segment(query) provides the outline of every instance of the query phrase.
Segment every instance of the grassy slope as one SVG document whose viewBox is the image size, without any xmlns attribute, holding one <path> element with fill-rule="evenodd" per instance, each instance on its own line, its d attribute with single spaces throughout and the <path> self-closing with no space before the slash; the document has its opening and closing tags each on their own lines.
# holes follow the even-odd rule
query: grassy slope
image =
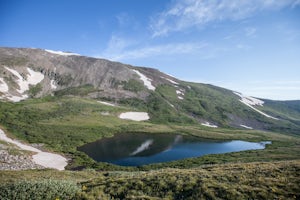
<svg viewBox="0 0 300 200">
<path fill-rule="evenodd" d="M 148 99 L 148 104 L 143 106 L 148 108 L 150 112 L 157 118 L 157 122 L 169 123 L 194 124 L 198 124 L 199 122 L 208 121 L 221 127 L 227 128 L 233 125 L 238 127 L 241 124 L 249 122 L 256 125 L 259 129 L 284 133 L 299 134 L 300 126 L 300 112 L 297 104 L 292 102 L 291 103 L 277 102 L 272 104 L 272 101 L 266 100 L 265 107 L 258 106 L 257 109 L 261 110 L 271 115 L 281 119 L 280 121 L 268 118 L 241 103 L 238 96 L 229 90 L 211 85 L 196 83 L 182 82 L 177 88 L 170 85 L 161 85 L 156 88 L 156 92 Z M 183 100 L 178 99 L 176 92 L 176 90 L 184 91 Z"/>
<path fill-rule="evenodd" d="M 188 134 L 204 138 L 231 140 L 236 139 L 252 141 L 271 141 L 274 143 L 264 151 L 250 151 L 218 155 L 213 155 L 167 163 L 152 165 L 143 167 L 143 169 L 154 169 L 167 167 L 169 166 L 183 168 L 205 164 L 231 162 L 241 161 L 246 162 L 250 161 L 283 160 L 299 159 L 300 152 L 299 143 L 300 139 L 296 136 L 291 136 L 280 134 L 257 131 L 245 131 L 233 129 L 214 129 L 201 126 L 194 123 L 189 124 L 173 123 L 159 124 L 154 120 L 155 123 L 143 122 L 135 122 L 126 120 L 122 120 L 117 117 L 121 112 L 136 110 L 142 111 L 148 108 L 130 107 L 114 107 L 103 105 L 94 100 L 85 99 L 76 97 L 47 97 L 43 99 L 34 99 L 14 104 L 10 103 L 0 103 L 0 124 L 5 128 L 8 133 L 12 134 L 16 137 L 30 143 L 44 143 L 47 150 L 59 152 L 72 159 L 68 167 L 73 168 L 82 166 L 105 170 L 117 169 L 126 170 L 137 170 L 134 168 L 129 168 L 114 166 L 108 164 L 96 163 L 82 152 L 77 151 L 77 147 L 96 140 L 102 137 L 108 137 L 123 132 L 145 132 L 156 133 L 160 132 Z M 186 120 L 186 116 L 179 116 L 179 122 L 182 118 Z M 162 121 L 171 119 L 165 119 L 163 115 L 161 117 Z M 176 119 L 176 114 L 170 116 Z"/>
<path fill-rule="evenodd" d="M 0 126 L 11 136 L 30 143 L 43 143 L 45 149 L 61 153 L 72 159 L 69 168 L 84 166 L 105 171 L 100 173 L 93 170 L 87 170 L 79 172 L 67 171 L 61 172 L 50 170 L 34 170 L 13 172 L 7 171 L 0 171 L 0 189 L 7 189 L 9 182 L 14 186 L 18 185 L 19 190 L 12 191 L 21 194 L 23 187 L 17 184 L 22 180 L 33 181 L 53 179 L 59 181 L 69 181 L 78 183 L 81 193 L 76 197 L 90 199 L 98 198 L 105 199 L 125 199 L 250 199 L 300 199 L 299 188 L 300 155 L 299 122 L 300 117 L 299 102 L 278 102 L 266 101 L 265 106 L 260 109 L 273 116 L 281 116 L 284 120 L 275 122 L 244 106 L 231 91 L 210 85 L 181 82 L 179 88 L 185 91 L 184 100 L 178 100 L 175 86 L 167 85 L 158 86 L 155 93 L 151 93 L 147 103 L 137 99 L 120 100 L 121 107 L 111 107 L 100 104 L 93 100 L 76 97 L 67 97 L 66 95 L 86 96 L 91 93 L 100 91 L 88 84 L 55 92 L 56 97 L 46 97 L 42 99 L 34 99 L 14 104 L 0 102 Z M 188 134 L 204 138 L 231 140 L 236 139 L 252 141 L 264 141 L 269 140 L 274 143 L 263 150 L 248 151 L 215 155 L 210 155 L 166 163 L 143 166 L 138 168 L 120 167 L 102 163 L 98 164 L 76 149 L 83 144 L 94 141 L 102 137 L 108 137 L 121 132 L 137 132 L 142 131 L 152 133 L 162 132 Z M 260 122 L 268 124 L 271 130 L 281 133 L 273 133 L 258 131 L 247 131 L 228 128 L 227 123 L 230 121 L 227 114 L 233 114 L 245 120 L 253 118 Z M 150 122 L 135 122 L 117 119 L 119 113 L 132 110 L 149 112 L 152 118 Z M 143 89 L 143 85 L 139 82 L 132 80 L 127 83 L 123 83 L 126 90 L 137 92 Z M 198 125 L 200 120 L 207 120 L 226 128 L 212 129 Z M 22 65 L 27 61 L 11 58 L 5 61 L 7 65 Z M 26 188 L 26 193 L 31 190 L 34 195 L 39 193 L 39 188 Z M 38 88 L 32 88 L 31 95 L 37 92 Z M 47 186 L 48 181 L 40 185 Z M 66 76 L 64 81 L 69 81 Z"/>
<path fill-rule="evenodd" d="M 147 105 L 142 101 L 131 100 L 119 101 L 121 106 L 117 107 L 106 106 L 94 100 L 61 95 L 57 97 L 46 97 L 42 99 L 34 99 L 18 103 L 0 103 L 0 123 L 7 133 L 12 136 L 30 143 L 44 143 L 47 150 L 59 152 L 72 159 L 68 167 L 72 169 L 83 166 L 100 170 L 105 172 L 96 172 L 92 170 L 86 170 L 79 172 L 66 171 L 60 172 L 49 170 L 39 170 L 12 172 L 0 171 L 0 189 L 6 192 L 10 191 L 21 194 L 25 186 L 27 194 L 36 195 L 44 193 L 37 190 L 43 191 L 56 184 L 61 188 L 51 190 L 51 194 L 59 196 L 69 194 L 73 191 L 82 191 L 76 194 L 78 199 L 108 199 L 112 197 L 116 199 L 237 199 L 245 198 L 262 199 L 272 199 L 277 198 L 292 199 L 299 198 L 300 144 L 300 138 L 296 135 L 226 128 L 215 129 L 201 126 L 186 113 L 179 115 L 177 109 L 196 101 L 205 105 L 203 100 L 199 100 L 192 94 L 186 92 L 184 101 L 178 100 L 171 88 L 165 86 L 158 88 L 158 92 L 151 95 Z M 232 140 L 236 139 L 252 141 L 273 141 L 272 145 L 268 145 L 265 150 L 257 150 L 206 156 L 165 163 L 136 167 L 121 167 L 103 163 L 96 163 L 84 154 L 76 150 L 78 146 L 94 141 L 102 137 L 108 137 L 121 132 L 141 132 L 156 133 L 162 132 L 188 134 L 203 138 Z M 138 111 L 148 111 L 153 119 L 149 122 L 137 122 L 122 120 L 117 117 L 120 113 L 133 110 Z M 205 115 L 213 119 L 220 114 L 207 111 L 218 110 L 213 106 L 211 109 L 201 111 Z M 35 188 L 33 192 L 28 192 L 28 184 Z M 169 103 L 174 104 L 178 108 L 172 108 Z M 85 93 L 86 88 L 80 90 Z M 226 101 L 233 101 L 229 97 Z M 25 178 L 27 182 L 20 182 Z M 257 163 L 268 161 L 268 163 Z M 65 192 L 62 195 L 59 191 Z"/>
<path fill-rule="evenodd" d="M 0 185 L 1 195 L 18 194 L 24 193 L 23 189 L 24 185 L 20 187 L 20 183 L 25 180 L 29 183 L 39 181 L 38 183 L 48 179 L 55 181 L 56 183 L 69 181 L 77 183 L 78 188 L 76 196 L 76 199 L 176 199 L 300 199 L 300 159 L 295 161 L 252 163 L 245 163 L 214 165 L 207 166 L 188 169 L 172 169 L 168 168 L 154 171 L 124 172 L 117 171 L 103 172 L 88 171 L 74 172 L 69 171 L 61 172 L 50 170 L 26 171 L 19 171 L 15 172 L 5 171 L 0 172 Z M 28 188 L 25 194 L 32 193 L 37 196 L 40 195 L 40 190 L 46 189 L 40 186 L 36 188 Z M 61 191 L 55 191 L 58 198 L 65 192 L 69 192 L 69 188 L 62 187 Z M 9 188 L 14 188 L 13 192 Z"/>
</svg>

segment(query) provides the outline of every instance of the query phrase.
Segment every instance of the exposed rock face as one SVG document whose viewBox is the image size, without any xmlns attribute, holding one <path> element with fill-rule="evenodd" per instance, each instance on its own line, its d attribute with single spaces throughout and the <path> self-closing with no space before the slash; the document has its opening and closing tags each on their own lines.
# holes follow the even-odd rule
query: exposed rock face
<svg viewBox="0 0 300 200">
<path fill-rule="evenodd" d="M 17 48 L 0 48 L 0 98 L 8 100 L 13 100 L 13 96 L 17 102 L 28 97 L 22 98 L 26 95 L 38 97 L 50 94 L 54 91 L 72 87 L 76 87 L 84 85 L 91 85 L 96 89 L 87 95 L 94 98 L 101 97 L 114 98 L 116 99 L 134 97 L 144 99 L 149 95 L 150 91 L 145 85 L 144 90 L 135 91 L 131 91 L 123 87 L 130 80 L 134 80 L 142 84 L 144 84 L 139 75 L 136 71 L 144 75 L 150 80 L 152 85 L 155 85 L 168 82 L 165 79 L 156 77 L 167 76 L 154 69 L 140 68 L 136 68 L 132 66 L 106 60 L 82 56 L 74 54 L 39 49 Z M 31 72 L 38 73 L 44 77 L 41 81 L 35 84 L 31 84 L 32 89 L 28 93 L 20 91 L 22 82 L 28 81 L 31 76 Z"/>
<path fill-rule="evenodd" d="M 107 60 L 88 57 L 72 53 L 40 49 L 18 48 L 0 48 L 0 100 L 17 102 L 32 97 L 40 97 L 53 94 L 58 97 L 67 95 L 71 95 L 104 100 L 104 102 L 111 103 L 117 102 L 121 103 L 142 102 L 144 107 L 148 112 L 152 121 L 161 117 L 165 122 L 194 122 L 211 127 L 227 127 L 279 131 L 287 131 L 299 134 L 299 101 L 282 103 L 277 101 L 263 100 L 246 96 L 240 93 L 208 84 L 185 82 L 151 68 L 137 67 Z M 101 113 L 105 116 L 110 113 Z"/>
</svg>

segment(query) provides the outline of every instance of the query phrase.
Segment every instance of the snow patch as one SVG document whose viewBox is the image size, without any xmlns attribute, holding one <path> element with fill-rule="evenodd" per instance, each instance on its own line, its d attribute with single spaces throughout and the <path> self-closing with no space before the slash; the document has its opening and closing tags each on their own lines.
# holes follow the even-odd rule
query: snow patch
<svg viewBox="0 0 300 200">
<path fill-rule="evenodd" d="M 179 95 L 184 95 L 184 92 L 180 90 L 176 90 L 176 93 Z"/>
<path fill-rule="evenodd" d="M 51 80 L 50 85 L 52 90 L 53 88 L 54 90 L 58 88 L 57 87 L 54 80 Z"/>
<path fill-rule="evenodd" d="M 20 73 L 13 69 L 6 67 L 4 68 L 14 75 L 18 78 L 16 81 L 19 86 L 19 89 L 17 89 L 17 92 L 21 94 L 21 96 L 15 96 L 8 93 L 6 93 L 5 98 L 6 98 L 11 101 L 16 102 L 20 101 L 24 99 L 28 98 L 28 95 L 24 94 L 23 93 L 28 90 L 29 90 L 29 85 L 35 85 L 42 81 L 44 79 L 44 75 L 42 73 L 33 71 L 32 69 L 28 68 L 27 69 L 28 73 L 29 72 L 25 80 L 20 74 Z"/>
<path fill-rule="evenodd" d="M 177 78 L 176 77 L 170 74 L 165 74 L 173 78 Z"/>
<path fill-rule="evenodd" d="M 33 85 L 35 85 L 42 81 L 44 79 L 44 75 L 42 73 L 31 70 L 33 69 L 27 68 L 27 71 L 31 74 L 27 76 L 28 84 Z"/>
<path fill-rule="evenodd" d="M 5 93 L 7 93 L 9 88 L 8 87 L 8 86 L 2 77 L 1 79 L 0 77 L 0 92 Z"/>
<path fill-rule="evenodd" d="M 80 56 L 80 54 L 75 53 L 71 53 L 67 52 L 57 51 L 45 49 L 45 51 L 53 54 L 65 56 L 70 56 L 75 55 L 76 56 Z"/>
<path fill-rule="evenodd" d="M 182 99 L 181 100 L 183 99 L 182 95 L 183 97 L 185 95 L 183 90 L 176 90 L 176 94 L 178 95 L 178 99 Z M 182 96 L 179 96 L 180 95 Z"/>
<path fill-rule="evenodd" d="M 149 90 L 153 90 L 154 91 L 156 89 L 152 84 L 151 82 L 152 80 L 148 78 L 143 74 L 141 73 L 137 70 L 132 69 L 134 70 L 133 71 L 139 75 L 141 80 L 142 80 L 144 84 Z"/>
<path fill-rule="evenodd" d="M 150 146 L 152 143 L 153 145 L 153 139 L 149 139 L 147 140 L 140 145 L 135 151 L 130 154 L 132 156 L 133 156 L 143 151 L 147 150 Z"/>
<path fill-rule="evenodd" d="M 52 168 L 60 170 L 64 170 L 64 169 L 67 164 L 67 159 L 62 156 L 61 155 L 47 152 L 44 152 L 38 149 L 28 145 L 23 144 L 20 142 L 7 137 L 5 133 L 0 128 L 0 140 L 13 144 L 17 146 L 23 150 L 25 150 L 37 153 L 38 154 L 33 155 L 33 162 L 46 168 Z"/>
<path fill-rule="evenodd" d="M 150 119 L 150 118 L 147 112 L 124 112 L 126 113 L 121 113 L 119 116 L 120 119 L 127 119 L 135 121 L 144 121 Z"/>
<path fill-rule="evenodd" d="M 170 79 L 169 79 L 165 77 L 161 77 L 163 76 L 160 77 L 172 83 L 173 84 L 178 85 L 179 83 Z"/>
<path fill-rule="evenodd" d="M 175 108 L 175 106 L 169 102 L 166 102 L 173 108 Z"/>
<path fill-rule="evenodd" d="M 33 157 L 33 161 L 37 164 L 47 168 L 51 168 L 59 170 L 64 170 L 66 165 L 67 165 L 67 159 L 64 157 L 60 155 L 47 152 L 38 152 L 38 153 L 32 156 Z"/>
<path fill-rule="evenodd" d="M 240 126 L 247 129 L 252 129 L 254 128 L 244 125 L 241 124 Z"/>
<path fill-rule="evenodd" d="M 113 106 L 113 107 L 117 105 L 110 103 L 102 101 L 96 101 L 99 103 L 109 106 Z"/>
<path fill-rule="evenodd" d="M 28 90 L 29 90 L 29 85 L 35 85 L 42 81 L 44 79 L 44 75 L 42 73 L 33 71 L 29 68 L 27 68 L 27 71 L 30 73 L 27 75 L 27 79 L 25 80 L 16 70 L 6 67 L 4 67 L 18 78 L 17 82 L 19 86 L 20 89 L 16 91 L 18 91 L 21 94 Z"/>
<path fill-rule="evenodd" d="M 5 96 L 7 99 L 13 102 L 18 102 L 27 98 L 28 98 L 28 95 L 16 96 L 14 96 L 9 94 Z"/>
<path fill-rule="evenodd" d="M 263 115 L 269 118 L 271 118 L 277 120 L 279 119 L 274 117 L 273 117 L 257 109 L 250 105 L 245 103 L 240 100 L 240 101 L 254 110 Z"/>
<path fill-rule="evenodd" d="M 5 69 L 12 73 L 14 75 L 18 78 L 17 82 L 19 86 L 20 89 L 16 91 L 20 92 L 18 93 L 24 93 L 22 92 L 26 91 L 26 89 L 24 83 L 23 77 L 19 74 L 20 73 L 16 71 L 16 70 L 8 68 L 9 67 L 5 67 Z"/>
<path fill-rule="evenodd" d="M 273 117 L 259 110 L 252 106 L 255 105 L 263 106 L 263 104 L 264 102 L 258 99 L 256 99 L 252 97 L 247 97 L 241 94 L 242 93 L 235 92 L 233 93 L 241 97 L 241 99 L 239 101 L 251 108 L 257 112 L 269 118 L 276 120 L 278 120 L 278 118 Z"/>
<path fill-rule="evenodd" d="M 255 106 L 253 105 L 263 106 L 264 103 L 265 102 L 261 100 L 253 97 L 243 95 L 243 94 L 236 92 L 233 93 L 241 97 L 241 100 L 239 100 L 246 104 L 252 105 Z"/>
<path fill-rule="evenodd" d="M 201 125 L 213 128 L 217 128 L 219 127 L 208 122 L 204 122 L 206 123 L 201 123 Z"/>
</svg>

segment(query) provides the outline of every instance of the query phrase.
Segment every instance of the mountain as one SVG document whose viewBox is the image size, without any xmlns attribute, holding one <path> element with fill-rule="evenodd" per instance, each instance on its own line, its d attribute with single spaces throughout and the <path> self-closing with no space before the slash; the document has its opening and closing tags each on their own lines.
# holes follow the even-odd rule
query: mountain
<svg viewBox="0 0 300 200">
<path fill-rule="evenodd" d="M 88 57 L 72 53 L 40 49 L 18 48 L 0 48 L 0 199 L 162 199 L 299 199 L 300 145 L 300 101 L 276 101 L 246 96 L 241 93 L 212 85 L 183 81 L 154 69 L 133 66 L 107 60 Z M 241 146 L 240 141 L 250 141 L 260 145 L 260 149 L 218 154 L 210 154 L 202 156 L 134 167 L 120 166 L 104 162 L 98 162 L 94 155 L 98 156 L 102 159 L 119 158 L 130 155 L 135 158 L 155 155 L 159 152 L 168 152 L 182 137 L 188 137 L 190 142 L 194 140 L 224 142 L 234 140 L 236 147 Z M 216 147 L 204 146 L 203 150 Z M 195 149 L 191 143 L 190 150 Z"/>
<path fill-rule="evenodd" d="M 252 129 L 298 134 L 300 129 L 300 101 L 275 101 L 250 97 L 237 92 L 207 84 L 195 83 L 183 81 L 152 68 L 138 67 L 102 59 L 87 57 L 72 53 L 48 50 L 27 48 L 0 48 L 0 100 L 17 102 L 31 98 L 40 98 L 50 96 L 60 97 L 75 96 L 104 101 L 108 103 L 130 107 L 148 112 L 150 116 L 150 122 L 155 123 L 198 124 L 214 128 L 220 127 L 227 128 Z"/>
</svg>

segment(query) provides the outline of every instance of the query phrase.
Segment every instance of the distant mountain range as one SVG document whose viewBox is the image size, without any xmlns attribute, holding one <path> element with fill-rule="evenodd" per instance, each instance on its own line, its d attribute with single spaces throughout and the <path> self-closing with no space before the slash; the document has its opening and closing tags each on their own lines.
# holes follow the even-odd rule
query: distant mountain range
<svg viewBox="0 0 300 200">
<path fill-rule="evenodd" d="M 195 83 L 183 81 L 152 68 L 137 67 L 107 60 L 83 56 L 76 54 L 49 50 L 25 48 L 0 48 L 0 97 L 1 101 L 17 102 L 28 99 L 45 97 L 51 95 L 59 98 L 65 96 L 75 96 L 103 101 L 108 103 L 137 108 L 146 111 L 150 117 L 150 122 L 157 123 L 197 124 L 214 128 L 229 128 L 254 129 L 296 134 L 300 134 L 300 101 L 276 101 L 251 97 L 245 95 L 238 92 L 207 84 Z"/>
</svg>

